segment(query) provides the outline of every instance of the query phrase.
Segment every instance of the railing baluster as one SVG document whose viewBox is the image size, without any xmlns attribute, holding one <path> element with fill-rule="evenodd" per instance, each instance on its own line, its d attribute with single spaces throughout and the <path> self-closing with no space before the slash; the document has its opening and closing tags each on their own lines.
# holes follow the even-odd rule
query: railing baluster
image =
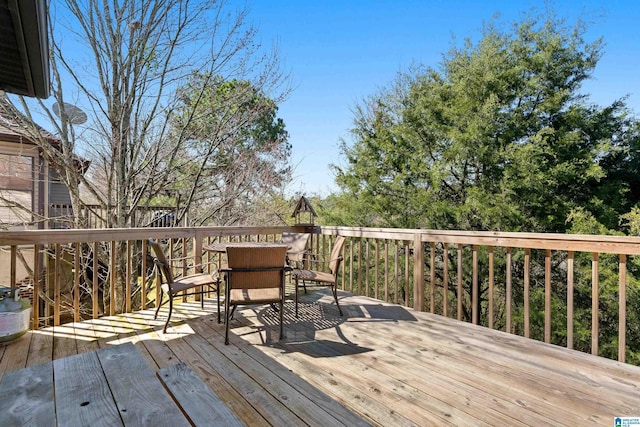
<svg viewBox="0 0 640 427">
<path fill-rule="evenodd" d="M 355 293 L 358 295 L 362 295 L 361 291 L 362 277 L 362 258 L 363 246 L 362 238 L 358 238 L 357 257 L 357 269 L 356 273 L 357 279 L 357 287 Z"/>
<path fill-rule="evenodd" d="M 59 243 L 55 243 L 54 276 L 54 326 L 60 325 L 60 304 L 61 288 L 60 279 L 61 271 L 60 267 L 61 259 L 61 247 Z"/>
<path fill-rule="evenodd" d="M 435 273 L 436 275 L 435 266 L 435 242 L 430 242 L 430 313 L 435 314 Z"/>
<path fill-rule="evenodd" d="M 75 242 L 73 246 L 74 250 L 73 258 L 74 258 L 73 290 L 74 294 L 73 298 L 74 316 L 74 322 L 78 322 L 81 321 L 80 310 L 80 289 L 81 257 L 81 242 Z"/>
<path fill-rule="evenodd" d="M 384 290 L 385 296 L 384 300 L 389 303 L 389 264 L 388 260 L 389 254 L 389 247 L 388 240 L 384 238 L 384 249 L 385 253 L 384 258 Z"/>
<path fill-rule="evenodd" d="M 530 335 L 530 267 L 531 251 L 528 247 L 525 249 L 524 270 L 524 336 L 528 338 Z"/>
<path fill-rule="evenodd" d="M 546 248 L 545 255 L 545 295 L 544 334 L 544 339 L 546 343 L 551 343 L 551 250 Z"/>
<path fill-rule="evenodd" d="M 506 251 L 506 292 L 506 316 L 505 332 L 511 333 L 512 319 L 512 257 L 512 248 L 507 246 Z"/>
<path fill-rule="evenodd" d="M 141 274 L 142 278 L 141 283 L 141 301 L 140 306 L 142 310 L 146 309 L 147 291 L 147 273 L 146 275 L 147 269 L 147 247 L 148 241 L 143 238 L 141 248 Z"/>
<path fill-rule="evenodd" d="M 39 294 L 40 286 L 40 282 L 41 256 L 40 251 L 42 246 L 38 244 L 34 244 L 33 255 L 33 284 L 34 288 L 33 291 L 33 308 L 32 312 L 33 320 L 32 324 L 35 331 L 39 328 L 39 317 L 40 313 L 39 309 L 40 305 L 39 302 L 40 298 Z"/>
<path fill-rule="evenodd" d="M 568 251 L 567 262 L 567 348 L 573 349 L 574 332 L 573 327 L 574 305 L 574 251 Z"/>
<path fill-rule="evenodd" d="M 463 279 L 462 275 L 463 269 L 463 263 L 462 258 L 463 250 L 463 245 L 458 243 L 457 256 L 457 292 L 457 320 L 462 320 L 463 298 Z"/>
<path fill-rule="evenodd" d="M 363 239 L 365 246 L 365 297 L 369 297 L 370 293 L 369 286 L 370 288 L 369 271 L 370 248 L 370 244 L 368 239 Z"/>
<path fill-rule="evenodd" d="M 127 313 L 131 312 L 131 303 L 132 291 L 131 287 L 132 273 L 132 261 L 131 257 L 132 249 L 132 241 L 128 240 L 126 243 L 126 272 L 125 295 L 125 312 Z"/>
<path fill-rule="evenodd" d="M 488 327 L 493 330 L 494 326 L 494 247 L 489 245 L 488 252 L 488 275 L 489 273 L 488 282 Z"/>
<path fill-rule="evenodd" d="M 350 268 L 349 288 L 349 292 L 353 293 L 354 289 L 353 283 L 354 265 L 354 248 L 353 239 L 350 239 L 350 258 L 349 256 L 350 262 L 349 264 Z"/>
<path fill-rule="evenodd" d="M 98 243 L 97 241 L 93 243 L 93 257 L 92 261 L 93 265 L 92 290 L 92 318 L 96 320 L 99 316 L 99 281 L 98 266 L 99 268 L 98 259 Z"/>
<path fill-rule="evenodd" d="M 404 279 L 405 301 L 404 303 L 405 307 L 409 307 L 409 300 L 410 296 L 409 289 L 409 264 L 410 266 L 409 260 L 410 256 L 409 247 L 408 243 L 405 240 L 404 244 L 405 262 Z"/>
<path fill-rule="evenodd" d="M 109 306 L 109 314 L 112 316 L 116 314 L 116 256 L 116 241 L 111 240 L 110 245 L 110 251 L 109 256 L 110 264 L 109 275 L 110 279 Z"/>
<path fill-rule="evenodd" d="M 621 253 L 619 256 L 619 315 L 618 338 L 618 361 L 624 363 L 626 359 L 626 282 L 627 278 L 626 255 Z"/>
<path fill-rule="evenodd" d="M 15 288 L 17 284 L 17 246 L 13 244 L 10 248 L 10 287 Z"/>
<path fill-rule="evenodd" d="M 480 304 L 478 284 L 478 249 L 477 245 L 473 245 L 472 248 L 472 308 L 471 306 L 472 314 L 472 324 L 479 324 Z"/>
<path fill-rule="evenodd" d="M 417 234 L 414 236 L 413 255 L 414 281 L 413 279 L 414 294 L 413 309 L 420 311 L 424 311 L 424 244 L 422 243 L 421 234 Z"/>
<path fill-rule="evenodd" d="M 395 248 L 394 255 L 394 280 L 395 284 L 394 293 L 394 304 L 398 304 L 399 279 L 399 256 L 398 247 L 399 245 L 397 240 L 393 243 L 395 243 L 394 250 Z"/>
<path fill-rule="evenodd" d="M 448 251 L 448 243 L 444 242 L 443 245 L 443 316 L 448 318 L 448 281 L 449 274 Z"/>
<path fill-rule="evenodd" d="M 599 351 L 599 342 L 598 338 L 599 330 L 599 258 L 599 253 L 593 251 L 592 256 L 592 354 L 598 355 Z"/>
<path fill-rule="evenodd" d="M 374 281 L 374 297 L 375 299 L 379 299 L 379 252 L 380 240 L 376 238 L 375 241 L 375 255 L 374 276 L 375 274 Z"/>
</svg>

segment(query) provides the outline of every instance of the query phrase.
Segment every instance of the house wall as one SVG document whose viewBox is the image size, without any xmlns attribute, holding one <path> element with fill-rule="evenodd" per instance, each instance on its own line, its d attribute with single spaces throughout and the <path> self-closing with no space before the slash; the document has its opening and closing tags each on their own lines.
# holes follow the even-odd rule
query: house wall
<svg viewBox="0 0 640 427">
<path fill-rule="evenodd" d="M 0 195 L 9 202 L 0 199 L 0 227 L 6 229 L 38 229 L 38 215 L 32 215 L 21 209 L 11 206 L 16 203 L 37 213 L 44 213 L 42 206 L 38 206 L 38 201 L 41 200 L 43 188 L 40 184 L 40 177 L 47 176 L 40 173 L 40 158 L 37 148 L 30 144 L 4 141 L 0 141 L 0 162 L 0 179 L 2 183 L 0 187 Z M 31 158 L 31 194 L 22 187 L 19 192 L 9 187 L 19 181 L 16 172 L 20 167 L 12 163 L 15 159 Z"/>
</svg>

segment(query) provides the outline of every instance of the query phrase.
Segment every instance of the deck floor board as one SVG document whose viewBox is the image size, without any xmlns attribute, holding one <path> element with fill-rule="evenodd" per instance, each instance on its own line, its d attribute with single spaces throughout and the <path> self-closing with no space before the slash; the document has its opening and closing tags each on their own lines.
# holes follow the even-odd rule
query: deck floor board
<svg viewBox="0 0 640 427">
<path fill-rule="evenodd" d="M 330 295 L 322 288 L 302 295 L 299 319 L 293 315 L 293 303 L 288 301 L 285 308 L 285 340 L 279 343 L 277 316 L 269 306 L 239 309 L 231 323 L 231 345 L 224 346 L 224 325 L 216 323 L 215 300 L 207 300 L 203 311 L 199 302 L 177 303 L 167 334 L 161 332 L 168 309 L 163 308 L 155 321 L 153 309 L 81 322 L 30 332 L 18 340 L 0 348 L 0 379 L 7 372 L 130 341 L 136 346 L 151 369 L 156 370 L 183 362 L 247 425 L 308 425 L 321 426 L 371 424 L 384 426 L 403 425 L 612 425 L 615 417 L 640 417 L 640 368 L 438 316 L 340 292 L 340 302 L 346 316 L 340 317 Z"/>
</svg>

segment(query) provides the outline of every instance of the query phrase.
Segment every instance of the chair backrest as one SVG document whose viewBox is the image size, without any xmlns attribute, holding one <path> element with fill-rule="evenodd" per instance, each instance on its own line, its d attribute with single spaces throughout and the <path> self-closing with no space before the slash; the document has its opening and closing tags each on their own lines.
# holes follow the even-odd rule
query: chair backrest
<svg viewBox="0 0 640 427">
<path fill-rule="evenodd" d="M 341 236 L 337 236 L 332 249 L 330 257 L 329 268 L 332 275 L 336 276 L 338 273 L 339 267 L 342 260 L 341 254 L 345 243 L 345 237 Z"/>
<path fill-rule="evenodd" d="M 167 281 L 167 283 L 174 283 L 174 278 L 169 263 L 160 245 L 156 240 L 152 239 L 148 239 L 148 243 L 151 247 L 155 255 L 156 260 L 156 264 Z"/>
<path fill-rule="evenodd" d="M 290 247 L 287 251 L 287 257 L 289 261 L 298 262 L 303 262 L 307 247 L 308 239 L 309 241 L 310 234 L 306 233 L 282 233 L 282 243 L 286 244 Z"/>
<path fill-rule="evenodd" d="M 249 289 L 280 288 L 283 282 L 286 259 L 287 246 L 278 246 L 236 247 L 231 246 L 227 248 L 227 259 L 230 270 L 230 284 L 232 288 L 239 289 Z"/>
</svg>

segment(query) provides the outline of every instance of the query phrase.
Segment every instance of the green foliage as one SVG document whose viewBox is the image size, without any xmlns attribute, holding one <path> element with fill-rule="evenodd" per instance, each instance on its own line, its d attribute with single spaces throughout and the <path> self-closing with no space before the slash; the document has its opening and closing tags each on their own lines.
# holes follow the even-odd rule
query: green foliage
<svg viewBox="0 0 640 427">
<path fill-rule="evenodd" d="M 281 187 L 289 178 L 291 170 L 288 164 L 291 148 L 283 120 L 277 116 L 277 104 L 251 82 L 242 80 L 226 80 L 219 76 L 204 74 L 194 74 L 187 85 L 179 93 L 178 113 L 172 124 L 180 132 L 173 137 L 184 142 L 184 149 L 168 160 L 170 173 L 174 174 L 171 191 L 179 195 L 178 201 L 189 201 L 189 205 L 197 207 L 192 212 L 192 220 L 197 223 L 223 225 L 242 223 L 253 216 L 258 196 L 267 198 L 271 192 Z"/>
<path fill-rule="evenodd" d="M 638 198 L 630 191 L 636 178 L 619 170 L 623 160 L 631 167 L 636 167 L 637 124 L 629 119 L 623 102 L 619 101 L 604 109 L 588 105 L 578 89 L 591 74 L 601 54 L 602 41 L 586 42 L 583 38 L 586 29 L 580 22 L 572 29 L 553 16 L 545 19 L 529 18 L 514 26 L 512 32 L 503 32 L 489 25 L 477 45 L 467 41 L 461 48 L 451 48 L 439 68 L 420 68 L 399 76 L 391 86 L 368 98 L 356 108 L 351 144 L 343 140 L 341 148 L 348 162 L 345 168 L 336 167 L 337 181 L 344 193 L 342 197 L 367 207 L 368 215 L 351 218 L 351 225 L 381 225 L 395 227 L 451 228 L 473 230 L 544 231 L 565 232 L 570 211 L 580 207 L 589 210 L 609 228 L 615 227 L 619 215 L 628 211 Z"/>
</svg>

